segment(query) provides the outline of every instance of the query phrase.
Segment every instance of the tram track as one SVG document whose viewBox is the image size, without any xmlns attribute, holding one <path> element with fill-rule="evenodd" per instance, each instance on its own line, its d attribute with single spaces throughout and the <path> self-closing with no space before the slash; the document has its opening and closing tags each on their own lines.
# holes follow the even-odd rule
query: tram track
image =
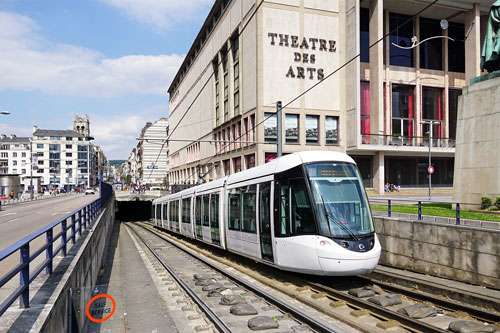
<svg viewBox="0 0 500 333">
<path fill-rule="evenodd" d="M 477 308 L 473 306 L 442 298 L 425 293 L 413 291 L 408 288 L 401 287 L 364 277 L 355 277 L 355 284 L 361 287 L 376 284 L 383 288 L 384 293 L 395 293 L 402 296 L 409 305 L 417 303 L 430 304 L 439 311 L 440 320 L 431 320 L 429 324 L 424 320 L 411 318 L 392 309 L 388 309 L 370 302 L 362 298 L 356 297 L 348 294 L 347 290 L 338 290 L 334 287 L 326 285 L 320 282 L 315 282 L 311 277 L 304 279 L 292 274 L 267 267 L 260 269 L 256 268 L 253 270 L 266 270 L 271 269 L 273 273 L 259 273 L 264 275 L 263 280 L 271 280 L 275 288 L 277 282 L 283 285 L 277 288 L 282 292 L 288 290 L 291 296 L 303 301 L 308 298 L 315 300 L 308 305 L 320 311 L 346 323 L 352 326 L 353 320 L 346 320 L 340 316 L 332 315 L 331 309 L 343 304 L 351 309 L 351 314 L 355 312 L 375 318 L 384 324 L 376 324 L 376 328 L 394 326 L 395 322 L 403 331 L 418 332 L 446 332 L 447 327 L 442 322 L 448 317 L 461 317 L 474 318 L 480 321 L 493 324 L 500 322 L 500 316 L 496 313 Z M 362 331 L 368 332 L 373 331 L 365 325 L 353 326 Z M 255 275 L 251 277 L 258 279 Z M 304 294 L 305 290 L 309 293 Z"/>
<path fill-rule="evenodd" d="M 151 244 L 151 239 L 147 240 L 144 234 L 141 235 L 141 230 L 147 232 L 157 238 L 194 258 L 209 268 L 233 283 L 240 288 L 246 290 L 245 295 L 249 292 L 255 295 L 254 301 L 262 300 L 273 307 L 283 315 L 272 317 L 281 324 L 282 320 L 295 322 L 298 324 L 290 329 L 294 331 L 307 332 L 338 332 L 338 329 L 313 317 L 309 314 L 290 303 L 285 301 L 261 288 L 257 287 L 254 283 L 249 282 L 221 267 L 212 263 L 195 252 L 174 242 L 148 227 L 138 224 L 134 226 L 127 224 L 126 225 L 148 249 L 179 285 L 199 307 L 205 314 L 216 330 L 220 332 L 233 332 L 234 323 L 227 323 L 219 318 L 219 314 L 212 310 L 213 305 L 208 304 L 195 288 L 191 287 L 192 281 L 188 281 L 177 273 L 175 268 L 170 265 L 160 253 L 156 249 L 158 245 Z M 194 273 L 200 276 L 204 274 Z M 241 321 L 240 317 L 235 319 Z M 249 295 L 244 297 L 252 298 Z M 227 320 L 227 315 L 223 317 Z"/>
</svg>

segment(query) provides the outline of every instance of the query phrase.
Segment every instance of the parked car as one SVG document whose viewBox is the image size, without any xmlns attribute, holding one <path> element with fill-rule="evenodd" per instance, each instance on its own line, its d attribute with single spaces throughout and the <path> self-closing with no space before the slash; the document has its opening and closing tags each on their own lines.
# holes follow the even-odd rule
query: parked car
<svg viewBox="0 0 500 333">
<path fill-rule="evenodd" d="M 95 193 L 96 192 L 92 189 L 88 189 L 86 190 L 85 191 L 85 195 L 94 195 Z"/>
</svg>

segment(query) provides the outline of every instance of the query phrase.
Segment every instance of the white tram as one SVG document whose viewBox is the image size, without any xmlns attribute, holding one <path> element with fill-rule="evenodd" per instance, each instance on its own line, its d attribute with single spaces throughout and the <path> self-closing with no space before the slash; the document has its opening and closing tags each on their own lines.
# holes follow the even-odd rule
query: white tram
<svg viewBox="0 0 500 333">
<path fill-rule="evenodd" d="M 269 163 L 173 194 L 153 201 L 153 221 L 154 225 L 288 271 L 320 275 L 339 276 L 363 274 L 372 271 L 377 265 L 382 250 L 374 230 L 369 204 L 355 162 L 344 153 L 322 151 L 295 153 L 276 159 Z"/>
</svg>

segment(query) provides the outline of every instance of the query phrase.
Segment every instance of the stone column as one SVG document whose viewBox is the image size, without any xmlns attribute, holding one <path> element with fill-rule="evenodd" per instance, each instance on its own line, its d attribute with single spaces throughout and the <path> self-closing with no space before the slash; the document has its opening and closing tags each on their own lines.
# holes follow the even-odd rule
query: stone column
<svg viewBox="0 0 500 333">
<path fill-rule="evenodd" d="M 385 155 L 383 151 L 379 151 L 374 155 L 373 164 L 373 188 L 375 192 L 379 194 L 383 194 L 384 193 L 385 175 Z"/>
<path fill-rule="evenodd" d="M 449 53 L 448 46 L 448 39 L 443 39 L 443 66 L 445 78 L 444 79 L 445 86 L 443 96 L 443 107 L 444 112 L 443 123 L 443 137 L 449 138 L 449 79 L 449 72 L 448 51 Z M 442 36 L 448 36 L 448 29 L 442 31 Z"/>
<path fill-rule="evenodd" d="M 480 11 L 479 4 L 475 3 L 472 9 L 466 12 L 465 19 L 465 32 L 467 37 L 465 41 L 465 73 L 466 85 L 469 85 L 469 80 L 480 75 L 480 57 L 481 53 L 480 32 Z"/>
<path fill-rule="evenodd" d="M 370 48 L 370 132 L 373 134 L 384 134 L 383 111 L 384 113 L 383 96 L 383 43 L 381 42 Z M 370 0 L 369 5 L 370 26 L 369 27 L 369 44 L 371 45 L 381 38 L 383 37 L 383 0 Z"/>
<path fill-rule="evenodd" d="M 420 123 L 422 119 L 422 105 L 421 101 L 422 99 L 421 92 L 420 65 L 420 46 L 417 46 L 413 52 L 416 75 L 416 84 L 414 88 L 414 135 L 418 137 L 423 136 Z M 421 40 L 420 35 L 420 16 L 417 16 L 415 20 L 414 29 L 416 35 L 419 41 Z M 417 142 L 414 144 L 418 144 Z M 419 141 L 420 139 L 416 140 Z"/>
</svg>

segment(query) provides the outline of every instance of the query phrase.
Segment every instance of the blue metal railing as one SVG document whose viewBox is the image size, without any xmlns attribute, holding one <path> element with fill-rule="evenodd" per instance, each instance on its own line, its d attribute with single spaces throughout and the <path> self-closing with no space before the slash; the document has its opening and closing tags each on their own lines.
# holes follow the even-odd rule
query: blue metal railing
<svg viewBox="0 0 500 333">
<path fill-rule="evenodd" d="M 0 316 L 19 298 L 21 308 L 29 308 L 29 284 L 45 269 L 46 274 L 51 275 L 53 270 L 53 260 L 55 256 L 61 252 L 63 257 L 67 255 L 68 237 L 67 232 L 70 231 L 69 239 L 73 246 L 76 242 L 77 236 L 80 237 L 82 233 L 82 229 L 85 230 L 89 228 L 104 206 L 105 207 L 112 195 L 112 186 L 101 182 L 99 186 L 100 190 L 100 194 L 99 198 L 86 205 L 81 207 L 35 232 L 27 236 L 10 246 L 0 251 L 0 262 L 19 251 L 20 255 L 20 263 L 7 273 L 0 278 L 0 289 L 19 273 L 20 279 L 20 284 L 0 305 Z M 46 238 L 45 244 L 30 255 L 30 242 L 45 234 Z M 45 251 L 45 260 L 30 273 L 30 263 Z M 60 238 L 62 243 L 54 250 L 54 243 Z M 61 231 L 54 236 L 54 229 L 61 226 Z M 69 226 L 67 220 L 70 219 Z"/>
<path fill-rule="evenodd" d="M 462 211 L 462 205 L 475 206 L 482 209 L 485 207 L 495 208 L 499 209 L 498 204 L 485 204 L 463 203 L 433 201 L 402 199 L 395 199 L 393 198 L 389 199 L 373 198 L 369 200 L 370 202 L 370 206 L 387 206 L 387 216 L 390 217 L 396 212 L 394 207 L 404 207 L 414 209 L 416 208 L 416 213 L 405 213 L 408 214 L 415 214 L 420 222 L 425 214 L 422 213 L 423 209 L 430 208 L 437 210 L 441 209 L 448 212 L 452 209 L 436 207 L 426 207 L 425 204 L 432 204 L 437 205 L 441 204 L 448 205 L 451 207 L 455 206 L 454 211 L 455 211 L 454 216 L 448 215 L 431 215 L 433 216 L 447 218 L 455 218 L 455 225 L 460 225 L 463 218 L 461 215 Z M 500 212 L 492 212 L 473 210 L 474 213 L 479 213 L 500 215 Z M 499 222 L 498 219 L 487 219 L 481 220 L 477 219 L 478 221 Z M 467 219 L 473 220 L 471 217 Z"/>
</svg>

